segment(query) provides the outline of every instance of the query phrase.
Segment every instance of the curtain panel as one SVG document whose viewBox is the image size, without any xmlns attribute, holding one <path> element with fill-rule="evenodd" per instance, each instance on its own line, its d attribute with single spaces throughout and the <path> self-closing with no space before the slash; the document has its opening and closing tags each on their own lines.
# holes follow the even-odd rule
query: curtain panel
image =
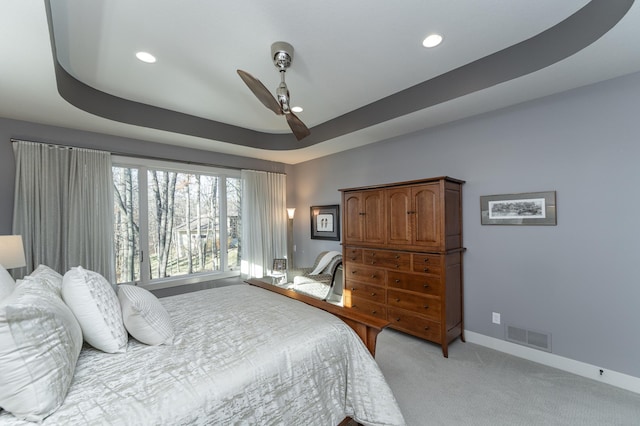
<svg viewBox="0 0 640 426">
<path fill-rule="evenodd" d="M 25 275 L 31 272 L 40 264 L 44 264 L 63 274 L 70 268 L 79 265 L 99 273 L 113 283 L 115 278 L 113 255 L 113 184 L 110 153 L 85 149 L 64 147 L 24 141 L 14 141 L 16 168 L 13 233 L 23 237 L 27 267 L 15 272 Z"/>
<path fill-rule="evenodd" d="M 241 171 L 243 189 L 242 194 L 242 252 L 241 273 L 244 278 L 260 278 L 266 275 L 271 270 L 274 258 L 285 258 L 287 254 L 287 223 L 286 200 L 286 175 L 282 174 L 248 170 Z"/>
</svg>

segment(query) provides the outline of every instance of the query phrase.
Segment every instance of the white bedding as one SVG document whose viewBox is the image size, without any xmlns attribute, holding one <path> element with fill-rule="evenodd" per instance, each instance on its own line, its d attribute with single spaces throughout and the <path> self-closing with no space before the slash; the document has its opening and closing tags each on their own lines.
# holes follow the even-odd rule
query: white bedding
<svg viewBox="0 0 640 426">
<path fill-rule="evenodd" d="M 43 425 L 305 425 L 337 425 L 348 415 L 364 425 L 403 425 L 404 421 L 394 398 L 377 365 L 361 341 L 349 327 L 333 315 L 280 295 L 247 285 L 235 285 L 160 299 L 172 318 L 176 334 L 173 346 L 146 346 L 130 338 L 126 353 L 107 354 L 85 345 L 78 361 L 72 385 L 63 406 L 43 421 Z M 33 423 L 19 421 L 3 411 L 0 415 L 0 425 L 28 425 Z"/>
</svg>

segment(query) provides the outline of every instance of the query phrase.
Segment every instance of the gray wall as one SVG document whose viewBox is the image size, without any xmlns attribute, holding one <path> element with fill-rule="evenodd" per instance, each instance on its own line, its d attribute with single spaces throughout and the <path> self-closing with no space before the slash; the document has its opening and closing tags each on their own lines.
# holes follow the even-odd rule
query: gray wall
<svg viewBox="0 0 640 426">
<path fill-rule="evenodd" d="M 243 157 L 149 142 L 63 128 L 36 124 L 27 122 L 0 118 L 0 201 L 0 235 L 11 233 L 13 208 L 15 164 L 10 138 L 40 142 L 44 142 L 88 148 L 100 149 L 123 154 L 146 156 L 171 160 L 208 164 L 237 168 L 251 169 L 282 173 L 286 172 L 286 166 L 282 163 L 272 162 Z"/>
<path fill-rule="evenodd" d="M 339 188 L 400 181 L 446 175 L 466 180 L 463 190 L 464 245 L 468 248 L 464 258 L 466 330 L 498 338 L 504 338 L 504 323 L 552 334 L 552 349 L 555 354 L 640 377 L 640 340 L 637 335 L 640 324 L 640 246 L 640 121 L 638 117 L 640 98 L 640 73 L 439 127 L 296 165 L 290 184 L 295 185 L 296 207 L 303 215 L 296 215 L 294 237 L 297 247 L 296 262 L 308 264 L 321 249 L 341 247 L 337 244 L 310 240 L 308 209 L 312 204 L 332 204 L 340 202 Z M 480 221 L 480 195 L 557 190 L 558 226 L 481 226 Z M 492 325 L 490 314 L 495 311 L 502 314 L 502 325 Z"/>
</svg>

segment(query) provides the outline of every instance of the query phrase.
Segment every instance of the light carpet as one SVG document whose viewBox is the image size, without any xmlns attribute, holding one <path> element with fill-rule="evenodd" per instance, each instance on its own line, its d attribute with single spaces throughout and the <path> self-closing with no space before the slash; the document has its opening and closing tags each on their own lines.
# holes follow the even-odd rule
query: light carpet
<svg viewBox="0 0 640 426">
<path fill-rule="evenodd" d="M 437 425 L 630 425 L 640 425 L 640 395 L 605 384 L 474 344 L 455 341 L 449 347 L 449 358 L 444 358 L 439 346 L 387 328 L 378 336 L 376 359 L 397 399 L 408 426 Z"/>
</svg>

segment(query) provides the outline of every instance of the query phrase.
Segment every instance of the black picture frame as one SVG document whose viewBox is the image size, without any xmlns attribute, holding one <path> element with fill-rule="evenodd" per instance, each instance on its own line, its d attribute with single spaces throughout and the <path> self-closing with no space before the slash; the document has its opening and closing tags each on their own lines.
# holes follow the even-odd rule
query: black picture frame
<svg viewBox="0 0 640 426">
<path fill-rule="evenodd" d="M 286 270 L 287 268 L 287 259 L 283 258 L 275 258 L 273 261 L 273 266 L 272 270 L 275 272 L 281 272 Z"/>
<path fill-rule="evenodd" d="M 328 240 L 340 241 L 340 226 L 339 205 L 326 205 L 322 206 L 310 206 L 311 239 Z"/>
<path fill-rule="evenodd" d="M 557 216 L 556 195 L 556 191 L 546 191 L 544 192 L 537 192 L 483 196 L 480 197 L 481 207 L 481 225 L 542 225 L 553 226 L 557 225 Z"/>
</svg>

